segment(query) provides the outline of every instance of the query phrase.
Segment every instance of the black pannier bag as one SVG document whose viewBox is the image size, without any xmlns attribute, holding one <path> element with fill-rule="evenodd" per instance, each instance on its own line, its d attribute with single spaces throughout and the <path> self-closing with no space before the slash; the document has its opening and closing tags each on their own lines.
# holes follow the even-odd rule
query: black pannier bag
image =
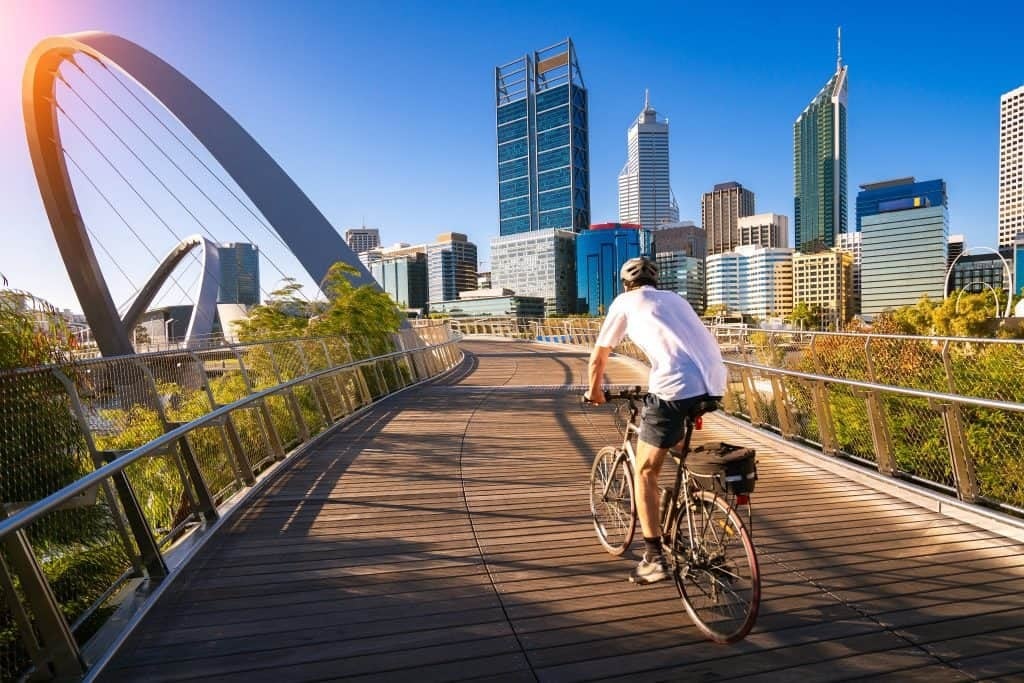
<svg viewBox="0 0 1024 683">
<path fill-rule="evenodd" d="M 700 488 L 722 494 L 748 494 L 754 491 L 757 475 L 754 449 L 737 446 L 722 442 L 710 442 L 693 448 L 685 461 L 686 469 L 693 475 L 694 480 Z"/>
</svg>

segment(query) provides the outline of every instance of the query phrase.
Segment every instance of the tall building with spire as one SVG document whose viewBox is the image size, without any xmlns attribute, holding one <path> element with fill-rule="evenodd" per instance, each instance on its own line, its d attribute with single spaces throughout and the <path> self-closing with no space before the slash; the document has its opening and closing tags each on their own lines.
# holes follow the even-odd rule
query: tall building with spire
<svg viewBox="0 0 1024 683">
<path fill-rule="evenodd" d="M 645 90 L 644 108 L 627 131 L 628 159 L 618 178 L 619 223 L 639 224 L 646 230 L 653 230 L 663 223 L 677 223 L 679 215 L 678 206 L 670 188 L 669 159 L 669 125 L 667 120 L 658 121 L 656 112 L 650 105 L 649 92 Z"/>
<path fill-rule="evenodd" d="M 810 103 L 797 118 L 794 125 L 794 188 L 795 248 L 806 254 L 834 247 L 839 234 L 847 233 L 847 68 L 841 60 L 841 29 L 837 36 L 837 60 L 835 73 Z"/>
</svg>

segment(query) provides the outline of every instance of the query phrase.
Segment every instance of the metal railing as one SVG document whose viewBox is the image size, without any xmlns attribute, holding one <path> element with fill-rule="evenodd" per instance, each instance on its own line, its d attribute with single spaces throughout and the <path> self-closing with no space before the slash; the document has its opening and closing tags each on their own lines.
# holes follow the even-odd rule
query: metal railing
<svg viewBox="0 0 1024 683">
<path fill-rule="evenodd" d="M 729 377 L 725 411 L 787 438 L 817 447 L 827 455 L 846 458 L 878 470 L 881 474 L 898 477 L 953 495 L 966 502 L 980 504 L 1019 516 L 1024 515 L 1024 348 L 1021 341 L 829 333 L 775 332 L 713 327 L 725 354 Z M 476 320 L 460 326 L 464 334 L 483 334 L 592 347 L 602 321 L 595 319 L 558 319 L 543 321 L 492 321 Z M 615 349 L 616 353 L 646 362 L 642 351 L 628 340 Z"/>
<path fill-rule="evenodd" d="M 242 345 L 192 352 L 175 352 L 75 362 L 64 366 L 27 369 L 0 374 L 0 638 L 0 681 L 16 680 L 30 670 L 33 678 L 75 678 L 91 665 L 83 648 L 138 584 L 157 585 L 179 559 L 184 540 L 208 528 L 238 496 L 301 445 L 375 400 L 444 372 L 462 358 L 447 324 L 436 323 L 404 330 L 392 338 L 392 350 L 369 358 L 354 357 L 348 342 L 340 338 L 302 339 Z"/>
</svg>

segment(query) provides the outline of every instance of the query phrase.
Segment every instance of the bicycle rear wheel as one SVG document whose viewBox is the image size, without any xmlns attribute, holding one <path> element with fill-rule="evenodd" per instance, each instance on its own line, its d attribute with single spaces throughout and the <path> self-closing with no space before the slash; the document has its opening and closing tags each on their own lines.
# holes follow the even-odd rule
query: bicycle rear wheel
<svg viewBox="0 0 1024 683">
<path fill-rule="evenodd" d="M 739 641 L 749 633 L 757 618 L 761 590 L 759 569 L 753 545 L 748 530 L 735 510 L 722 498 L 708 491 L 694 491 L 692 513 L 693 525 L 692 540 L 685 509 L 679 511 L 671 544 L 675 564 L 674 579 L 685 609 L 698 629 L 710 639 L 719 643 L 731 643 Z"/>
<path fill-rule="evenodd" d="M 610 445 L 601 449 L 593 462 L 590 480 L 590 502 L 594 528 L 603 547 L 612 555 L 621 555 L 631 543 L 635 531 L 636 515 L 632 472 L 627 457 L 618 449 Z"/>
</svg>

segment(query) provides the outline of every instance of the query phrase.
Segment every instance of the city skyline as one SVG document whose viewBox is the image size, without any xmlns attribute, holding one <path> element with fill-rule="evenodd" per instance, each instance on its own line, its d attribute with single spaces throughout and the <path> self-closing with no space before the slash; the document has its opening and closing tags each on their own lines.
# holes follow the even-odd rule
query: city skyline
<svg viewBox="0 0 1024 683">
<path fill-rule="evenodd" d="M 682 219 L 699 219 L 700 192 L 734 178 L 758 194 L 758 210 L 792 216 L 791 124 L 832 65 L 835 25 L 843 24 L 845 61 L 853 64 L 849 152 L 849 185 L 901 175 L 947 178 L 952 232 L 966 233 L 969 246 L 996 244 L 998 97 L 1024 83 L 1024 66 L 999 37 L 1013 19 L 976 17 L 967 22 L 931 17 L 929 39 L 910 34 L 898 48 L 886 43 L 887 29 L 867 20 L 827 12 L 800 18 L 794 25 L 802 39 L 765 56 L 761 51 L 734 50 L 734 57 L 710 44 L 714 36 L 689 33 L 685 50 L 661 48 L 658 41 L 673 35 L 666 25 L 641 36 L 614 22 L 610 9 L 587 18 L 556 10 L 544 27 L 513 27 L 500 40 L 469 38 L 484 23 L 484 12 L 462 3 L 428 12 L 424 5 L 402 5 L 391 11 L 377 8 L 341 9 L 309 4 L 290 19 L 279 8 L 260 4 L 239 19 L 230 5 L 196 9 L 182 18 L 166 5 L 99 2 L 67 9 L 56 3 L 11 8 L 0 74 L 7 97 L 0 104 L 4 181 L 12 192 L 1 216 L 6 246 L 0 268 L 16 287 L 28 289 L 62 307 L 77 308 L 56 253 L 27 158 L 16 93 L 27 52 L 44 36 L 95 27 L 118 33 L 156 52 L 206 89 L 263 144 L 339 230 L 364 224 L 382 229 L 382 242 L 423 242 L 442 231 L 464 232 L 484 249 L 497 231 L 497 199 L 494 178 L 494 123 L 488 71 L 527 47 L 572 37 L 583 59 L 590 101 L 592 223 L 617 216 L 616 176 L 622 165 L 622 131 L 636 115 L 635 93 L 647 88 L 658 94 L 658 110 L 674 122 L 671 149 L 673 184 Z M 351 45 L 335 45 L 326 66 L 337 74 L 336 95 L 318 93 L 314 65 L 326 52 L 284 52 L 269 59 L 239 59 L 246 44 L 269 35 L 328 37 L 343 24 L 353 29 Z M 455 117 L 450 97 L 425 98 L 414 122 L 389 87 L 414 53 L 426 56 L 412 75 L 445 68 L 466 99 Z M 395 30 L 386 40 L 390 50 L 419 30 L 425 39 L 375 64 L 382 73 L 355 76 L 379 34 L 373 27 L 394 19 Z M 784 10 L 769 16 L 755 9 L 736 29 L 737 41 L 757 34 L 761 23 L 796 20 Z M 425 137 L 451 152 L 443 164 L 423 151 Z M 440 50 L 421 47 L 442 36 L 468 39 Z M 690 8 L 673 14 L 675 20 L 699 21 L 704 10 Z M 970 50 L 937 49 L 946 33 Z M 358 144 L 364 129 L 379 147 Z M 753 84 L 753 91 L 739 94 L 739 83 Z M 274 245 L 258 242 L 262 252 L 272 252 Z M 504 17 L 510 8 L 490 8 Z"/>
</svg>

